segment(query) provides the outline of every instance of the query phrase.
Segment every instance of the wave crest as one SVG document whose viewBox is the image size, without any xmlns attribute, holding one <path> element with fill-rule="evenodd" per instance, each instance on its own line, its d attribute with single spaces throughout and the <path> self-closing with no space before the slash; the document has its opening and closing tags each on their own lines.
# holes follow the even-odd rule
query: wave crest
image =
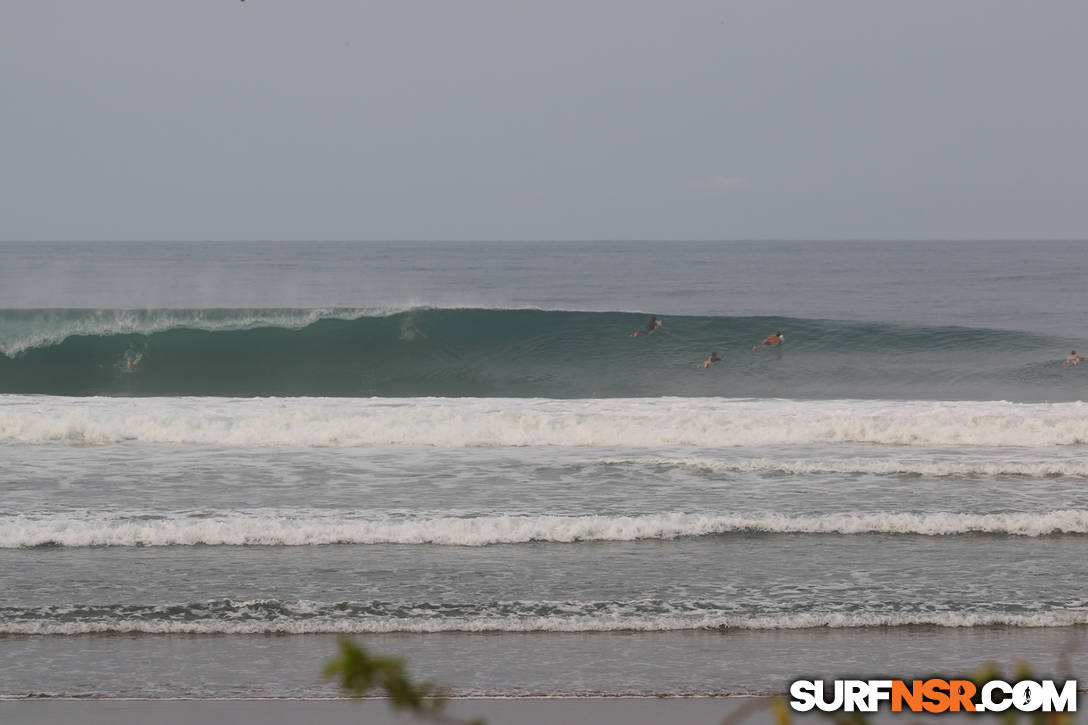
<svg viewBox="0 0 1088 725">
<path fill-rule="evenodd" d="M 1042 513 L 835 513 L 812 515 L 789 515 L 767 512 L 716 514 L 671 513 L 622 516 L 503 515 L 398 519 L 362 519 L 336 513 L 294 512 L 146 515 L 17 515 L 0 518 L 0 548 L 19 548 L 51 545 L 67 547 L 117 546 L 295 546 L 341 544 L 429 544 L 449 546 L 479 546 L 536 542 L 568 543 L 602 541 L 627 541 L 738 534 L 905 534 L 931 536 L 986 534 L 1036 537 L 1059 534 L 1088 534 L 1088 510 L 1059 510 Z"/>
<path fill-rule="evenodd" d="M 187 329 L 211 332 L 238 331 L 262 328 L 302 329 L 321 320 L 332 319 L 349 321 L 365 317 L 383 317 L 406 311 L 400 308 L 357 308 L 330 307 L 326 308 L 170 309 L 62 309 L 0 310 L 3 331 L 0 335 L 0 354 L 13 358 L 32 349 L 57 345 L 74 336 L 103 338 L 133 335 L 148 336 L 176 329 Z"/>
</svg>

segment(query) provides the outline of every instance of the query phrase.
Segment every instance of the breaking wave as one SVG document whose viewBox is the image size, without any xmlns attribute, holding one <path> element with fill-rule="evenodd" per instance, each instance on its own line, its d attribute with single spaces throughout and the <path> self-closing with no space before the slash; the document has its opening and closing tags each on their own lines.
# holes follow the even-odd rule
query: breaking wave
<svg viewBox="0 0 1088 725">
<path fill-rule="evenodd" d="M 116 444 L 125 442 L 235 446 L 346 447 L 392 445 L 443 447 L 564 446 L 631 448 L 682 446 L 708 448 L 849 443 L 893 446 L 1020 447 L 1076 446 L 1088 443 L 1088 405 L 1081 403 L 1040 404 L 993 402 L 741 400 L 710 398 L 571 400 L 529 399 L 377 399 L 63 398 L 51 396 L 0 396 L 0 443 Z"/>
<path fill-rule="evenodd" d="M 1088 510 L 1058 510 L 1039 513 L 895 513 L 887 512 L 790 515 L 768 512 L 716 514 L 671 513 L 640 515 L 483 515 L 474 517 L 390 518 L 368 519 L 342 513 L 296 512 L 234 512 L 191 514 L 21 514 L 0 517 L 0 548 L 123 546 L 294 546 L 344 544 L 428 544 L 469 547 L 536 542 L 628 541 L 737 534 L 907 534 L 929 536 L 983 534 L 1037 537 L 1060 534 L 1088 534 Z"/>
<path fill-rule="evenodd" d="M 1070 400 L 1080 396 L 1073 370 L 1060 366 L 1066 343 L 1027 332 L 956 327 L 925 327 L 778 317 L 673 316 L 653 335 L 630 338 L 630 332 L 644 329 L 647 319 L 642 313 L 507 309 L 319 309 L 0 310 L 0 394 L 105 395 L 553 397 L 558 398 L 656 396 L 949 398 L 1008 398 L 1029 393 L 1029 399 Z M 777 329 L 787 333 L 783 348 L 754 352 L 752 346 Z M 726 358 L 708 371 L 695 368 L 714 349 Z"/>
<path fill-rule="evenodd" d="M 1088 603 L 1080 602 L 1058 609 L 1011 605 L 945 610 L 928 607 L 894 608 L 887 606 L 868 611 L 849 605 L 826 611 L 770 611 L 743 613 L 724 603 L 656 600 L 584 602 L 517 601 L 474 604 L 418 604 L 373 601 L 325 603 L 308 601 L 251 600 L 247 601 L 217 600 L 205 602 L 155 605 L 81 605 L 32 608 L 0 607 L 0 634 L 63 635 L 98 633 L 197 634 L 460 632 L 576 632 L 718 630 L 739 629 L 766 630 L 821 628 L 897 627 L 925 625 L 950 628 L 992 626 L 1039 627 L 1088 625 Z"/>
<path fill-rule="evenodd" d="M 601 459 L 600 463 L 606 465 L 629 465 L 643 467 L 679 468 L 716 473 L 779 473 L 793 475 L 826 474 L 866 474 L 880 476 L 910 475 L 931 478 L 954 477 L 993 477 L 1000 476 L 1034 478 L 1063 477 L 1088 478 L 1088 459 L 1082 456 L 1064 458 L 1053 456 L 1045 460 L 952 460 L 909 458 L 886 454 L 881 458 L 793 459 L 787 457 L 767 458 L 741 458 L 727 459 L 646 457 Z"/>
</svg>

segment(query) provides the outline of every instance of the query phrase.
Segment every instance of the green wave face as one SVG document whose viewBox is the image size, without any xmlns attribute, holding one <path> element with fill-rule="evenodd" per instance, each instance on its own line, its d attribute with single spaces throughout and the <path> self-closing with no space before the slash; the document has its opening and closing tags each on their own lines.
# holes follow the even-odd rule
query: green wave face
<svg viewBox="0 0 1088 725">
<path fill-rule="evenodd" d="M 665 317 L 654 335 L 629 336 L 645 327 L 650 315 L 632 313 L 465 309 L 423 309 L 381 316 L 353 316 L 349 311 L 147 311 L 106 314 L 100 311 L 2 311 L 0 317 L 9 334 L 0 361 L 0 393 L 84 395 L 599 397 L 676 396 L 1076 400 L 1082 398 L 1088 369 L 1062 367 L 1067 342 L 1016 331 L 944 327 L 921 327 L 794 318 L 705 316 Z M 783 346 L 754 351 L 752 346 L 777 330 L 786 334 Z M 697 367 L 713 351 L 724 359 L 707 370 Z M 139 321 L 126 327 L 107 323 L 122 316 Z M 30 344 L 12 342 L 15 328 Z"/>
</svg>

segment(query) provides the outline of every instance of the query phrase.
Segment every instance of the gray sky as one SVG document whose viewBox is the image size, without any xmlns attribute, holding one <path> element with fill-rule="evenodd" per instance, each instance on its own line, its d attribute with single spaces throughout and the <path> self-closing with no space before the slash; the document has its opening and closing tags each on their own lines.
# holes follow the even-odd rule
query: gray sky
<svg viewBox="0 0 1088 725">
<path fill-rule="evenodd" d="M 711 2 L 707 0 L 246 0 L 3 0 L 0 11 L 0 239 L 463 239 L 1088 238 L 1088 3 L 954 0 L 856 0 Z"/>
</svg>

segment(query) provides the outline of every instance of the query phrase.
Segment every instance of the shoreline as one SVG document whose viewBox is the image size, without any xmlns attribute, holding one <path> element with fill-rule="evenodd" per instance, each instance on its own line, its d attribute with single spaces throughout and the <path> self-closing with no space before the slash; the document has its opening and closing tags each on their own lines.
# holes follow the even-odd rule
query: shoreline
<svg viewBox="0 0 1088 725">
<path fill-rule="evenodd" d="M 52 702 L 239 702 L 380 702 L 390 700 L 387 696 L 290 697 L 122 697 L 104 696 L 0 695 L 0 702 L 31 702 L 35 701 Z M 590 700 L 668 700 L 672 699 L 691 700 L 767 699 L 787 694 L 784 692 L 767 693 L 710 694 L 598 694 L 576 695 L 561 694 L 553 695 L 452 695 L 445 698 L 448 702 L 473 701 Z"/>
<path fill-rule="evenodd" d="M 768 631 L 737 632 L 726 635 L 709 632 L 478 635 L 474 634 L 390 634 L 361 639 L 369 649 L 405 660 L 413 676 L 443 684 L 453 702 L 614 701 L 725 701 L 783 693 L 791 680 L 885 675 L 910 678 L 935 672 L 967 673 L 990 661 L 1007 671 L 1018 660 L 1026 660 L 1042 675 L 1054 674 L 1071 637 L 1088 635 L 1086 628 L 993 628 L 941 629 L 910 627 L 905 629 Z M 339 638 L 333 635 L 266 636 L 242 635 L 192 635 L 157 637 L 142 635 L 85 635 L 69 637 L 0 636 L 0 677 L 4 682 L 0 703 L 61 702 L 131 702 L 322 703 L 351 702 L 320 671 L 336 650 Z M 1074 652 L 1069 661 L 1074 673 L 1088 672 L 1088 653 Z M 894 668 L 887 653 L 895 651 Z"/>
<path fill-rule="evenodd" d="M 299 722 L 320 722 L 324 725 L 404 725 L 421 722 L 408 715 L 395 713 L 382 698 L 307 700 L 294 699 L 226 700 L 59 700 L 44 698 L 0 702 L 0 720 L 29 725 L 66 725 L 74 721 L 86 725 L 141 725 L 149 721 L 162 725 L 187 725 L 193 722 L 228 722 L 237 725 L 292 725 Z M 488 725 L 515 723 L 522 725 L 564 725 L 568 723 L 621 722 L 632 725 L 655 725 L 664 721 L 674 725 L 711 725 L 735 714 L 743 716 L 739 722 L 749 725 L 772 725 L 775 721 L 769 708 L 756 704 L 771 698 L 746 696 L 710 697 L 591 697 L 561 697 L 451 698 L 446 713 L 461 718 L 484 718 Z"/>
<path fill-rule="evenodd" d="M 83 725 L 142 725 L 149 721 L 160 725 L 189 725 L 193 722 L 230 723 L 237 725 L 293 725 L 299 722 L 320 722 L 324 725 L 405 725 L 422 722 L 408 715 L 393 712 L 383 698 L 323 700 L 275 699 L 245 700 L 38 700 L 0 701 L 0 721 L 32 725 L 67 725 L 75 721 Z M 452 699 L 446 713 L 463 719 L 484 718 L 488 725 L 567 725 L 571 723 L 623 723 L 627 725 L 712 725 L 729 721 L 741 725 L 775 725 L 779 722 L 767 696 L 736 696 L 604 697 L 472 697 Z M 882 712 L 873 715 L 872 722 L 918 722 L 917 714 Z M 826 716 L 816 713 L 791 713 L 791 723 L 826 722 Z M 950 714 L 943 719 L 964 722 L 970 714 Z"/>
</svg>

